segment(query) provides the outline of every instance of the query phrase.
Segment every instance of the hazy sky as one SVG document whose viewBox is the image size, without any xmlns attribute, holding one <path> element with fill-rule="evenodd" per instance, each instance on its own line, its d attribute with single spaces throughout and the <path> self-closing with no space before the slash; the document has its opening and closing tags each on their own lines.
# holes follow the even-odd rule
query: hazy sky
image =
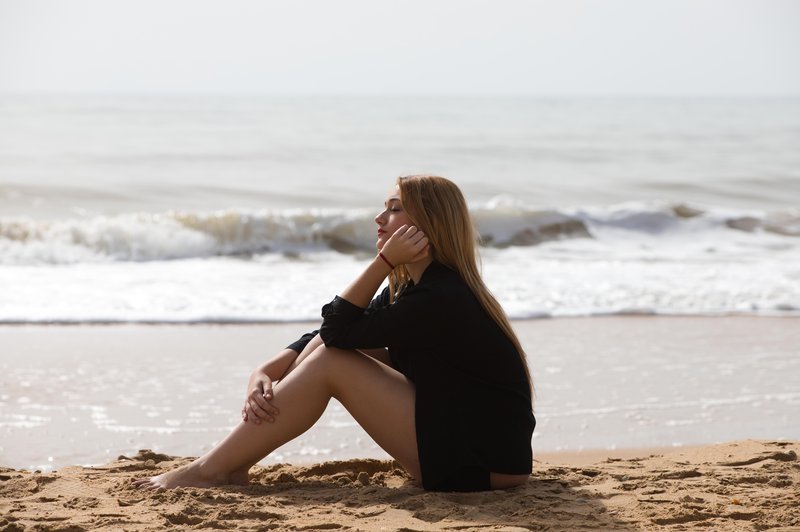
<svg viewBox="0 0 800 532">
<path fill-rule="evenodd" d="M 800 0 L 568 0 L 526 1 L 414 0 L 410 1 L 352 0 L 237 1 L 195 0 L 0 0 L 0 91 L 225 92 L 286 93 L 612 95 L 800 95 Z"/>
</svg>

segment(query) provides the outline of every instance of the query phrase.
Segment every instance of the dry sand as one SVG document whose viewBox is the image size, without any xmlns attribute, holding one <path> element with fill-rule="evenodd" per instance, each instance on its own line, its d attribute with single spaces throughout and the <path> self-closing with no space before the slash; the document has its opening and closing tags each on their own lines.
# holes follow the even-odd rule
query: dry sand
<svg viewBox="0 0 800 532">
<path fill-rule="evenodd" d="M 510 490 L 475 493 L 432 493 L 416 488 L 392 461 L 354 460 L 303 466 L 279 465 L 253 468 L 251 486 L 147 492 L 132 487 L 130 480 L 170 469 L 189 460 L 143 451 L 132 457 L 123 457 L 101 468 L 66 467 L 50 474 L 0 469 L 0 531 L 31 530 L 43 531 L 205 529 L 257 530 L 579 530 L 682 530 L 699 527 L 709 530 L 800 530 L 800 462 L 796 459 L 800 443 L 747 440 L 636 458 L 610 458 L 588 466 L 538 462 L 528 485 Z"/>
</svg>

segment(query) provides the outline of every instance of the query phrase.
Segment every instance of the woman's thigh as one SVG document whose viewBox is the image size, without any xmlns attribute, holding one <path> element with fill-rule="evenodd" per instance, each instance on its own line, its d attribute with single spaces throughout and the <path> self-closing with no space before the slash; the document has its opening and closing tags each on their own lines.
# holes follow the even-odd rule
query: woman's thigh
<svg viewBox="0 0 800 532">
<path fill-rule="evenodd" d="M 388 351 L 384 348 L 379 348 L 375 349 L 358 349 L 358 351 L 391 367 L 392 366 L 390 358 Z"/>
<path fill-rule="evenodd" d="M 358 351 L 329 348 L 323 345 L 316 349 L 306 362 L 317 366 L 327 373 L 331 396 L 337 399 L 375 441 L 380 446 L 403 465 L 409 473 L 421 481 L 416 435 L 415 416 L 415 387 L 404 375 L 383 363 Z"/>
</svg>

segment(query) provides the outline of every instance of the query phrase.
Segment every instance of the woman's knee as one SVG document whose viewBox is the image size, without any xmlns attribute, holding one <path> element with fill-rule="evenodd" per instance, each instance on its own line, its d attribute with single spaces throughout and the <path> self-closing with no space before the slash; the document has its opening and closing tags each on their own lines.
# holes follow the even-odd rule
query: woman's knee
<svg viewBox="0 0 800 532">
<path fill-rule="evenodd" d="M 333 347 L 329 347 L 324 344 L 320 344 L 309 356 L 309 361 L 313 361 L 317 364 L 328 364 L 335 363 L 340 360 L 355 356 L 364 356 L 354 350 L 347 350 Z"/>
<path fill-rule="evenodd" d="M 352 350 L 329 347 L 323 344 L 312 352 L 307 361 L 323 374 L 328 385 L 331 396 L 341 400 L 340 395 L 352 387 L 351 379 L 363 378 L 376 369 L 372 366 L 381 363 L 356 350 Z"/>
<path fill-rule="evenodd" d="M 366 356 L 354 350 L 349 350 L 326 346 L 323 344 L 315 349 L 304 362 L 310 365 L 321 369 L 327 375 L 333 377 L 340 377 L 345 376 L 353 364 L 357 363 L 358 359 L 367 358 Z"/>
</svg>

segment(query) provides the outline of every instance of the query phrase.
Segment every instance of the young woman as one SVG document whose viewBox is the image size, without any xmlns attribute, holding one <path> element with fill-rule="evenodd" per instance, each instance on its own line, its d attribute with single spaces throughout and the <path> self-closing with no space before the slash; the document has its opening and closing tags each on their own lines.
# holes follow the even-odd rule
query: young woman
<svg viewBox="0 0 800 532">
<path fill-rule="evenodd" d="M 252 374 L 241 422 L 219 445 L 187 466 L 152 478 L 135 481 L 138 486 L 151 489 L 247 483 L 249 468 L 277 448 L 309 429 L 323 413 L 330 398 L 336 398 L 383 449 L 396 459 L 426 490 L 473 491 L 513 487 L 527 482 L 532 466 L 531 436 L 536 422 L 532 412 L 531 381 L 523 351 L 502 309 L 485 286 L 477 269 L 476 236 L 465 201 L 457 186 L 445 178 L 433 176 L 400 177 L 375 220 L 378 226 L 377 255 L 354 281 L 322 309 L 321 330 L 305 335 Z M 371 299 L 388 275 L 390 283 L 377 298 Z"/>
</svg>

